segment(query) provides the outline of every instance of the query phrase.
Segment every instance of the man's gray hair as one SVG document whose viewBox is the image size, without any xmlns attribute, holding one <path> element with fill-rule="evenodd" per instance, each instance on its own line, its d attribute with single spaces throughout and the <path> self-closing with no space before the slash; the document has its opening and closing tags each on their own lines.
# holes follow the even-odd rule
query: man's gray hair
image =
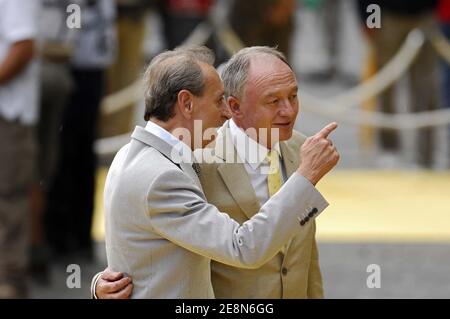
<svg viewBox="0 0 450 319">
<path fill-rule="evenodd" d="M 226 97 L 233 96 L 238 98 L 242 97 L 248 74 L 251 58 L 257 55 L 270 55 L 279 59 L 288 65 L 292 69 L 284 54 L 275 48 L 266 46 L 253 46 L 251 47 L 243 48 L 232 56 L 229 61 L 225 64 L 221 70 L 221 78 L 224 84 L 225 94 Z"/>
<path fill-rule="evenodd" d="M 152 117 L 165 122 L 174 116 L 174 107 L 178 94 L 182 90 L 187 90 L 196 96 L 200 96 L 204 93 L 205 79 L 200 65 L 200 61 L 213 66 L 215 57 L 211 50 L 203 46 L 195 47 L 180 47 L 170 51 L 166 51 L 153 58 L 146 70 L 143 77 L 145 88 L 144 92 L 145 108 L 145 113 L 144 118 L 147 122 Z"/>
</svg>

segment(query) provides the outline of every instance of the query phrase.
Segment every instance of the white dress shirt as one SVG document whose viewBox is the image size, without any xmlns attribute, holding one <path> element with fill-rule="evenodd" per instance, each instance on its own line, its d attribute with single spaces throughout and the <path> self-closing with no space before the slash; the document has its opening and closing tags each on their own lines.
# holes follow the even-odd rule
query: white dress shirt
<svg viewBox="0 0 450 319">
<path fill-rule="evenodd" d="M 236 124 L 231 118 L 229 122 L 231 136 L 238 155 L 244 164 L 246 170 L 249 175 L 252 185 L 261 206 L 269 199 L 268 179 L 269 163 L 267 157 L 269 150 L 264 146 L 258 143 L 250 137 L 240 128 Z M 286 180 L 286 174 L 282 162 L 281 153 L 279 143 L 276 143 L 272 149 L 277 152 L 280 157 L 281 172 L 283 184 Z"/>
<path fill-rule="evenodd" d="M 149 132 L 158 137 L 173 147 L 172 158 L 170 159 L 177 163 L 183 162 L 186 163 L 193 163 L 194 159 L 193 154 L 191 148 L 181 141 L 168 131 L 163 128 L 152 121 L 148 121 L 145 130 Z"/>
<path fill-rule="evenodd" d="M 0 85 L 0 116 L 9 121 L 19 120 L 23 124 L 29 125 L 37 123 L 38 113 L 38 63 L 35 57 L 31 62 L 27 64 L 23 70 L 12 79 L 6 83 Z M 25 40 L 35 40 L 37 36 L 38 16 L 40 7 L 39 1 L 33 0 L 0 0 L 0 63 L 2 63 L 14 43 Z"/>
</svg>

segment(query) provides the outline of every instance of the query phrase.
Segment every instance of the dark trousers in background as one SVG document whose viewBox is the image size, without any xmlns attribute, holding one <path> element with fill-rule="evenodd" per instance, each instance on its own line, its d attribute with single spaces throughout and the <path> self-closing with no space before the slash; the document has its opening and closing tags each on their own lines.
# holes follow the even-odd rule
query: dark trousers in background
<svg viewBox="0 0 450 319">
<path fill-rule="evenodd" d="M 104 69 L 82 70 L 77 69 L 72 71 L 75 88 L 68 106 L 63 116 L 60 151 L 60 161 L 55 180 L 50 192 L 50 200 L 45 218 L 47 238 L 50 246 L 56 255 L 62 255 L 76 253 L 92 259 L 92 249 L 91 228 L 94 205 L 96 158 L 93 148 L 93 144 L 96 137 L 99 109 L 104 87 Z"/>
<path fill-rule="evenodd" d="M 443 101 L 444 107 L 449 108 L 450 108 L 450 64 L 446 61 L 441 61 L 442 65 L 442 78 L 443 76 L 442 85 Z M 446 36 L 447 39 L 450 43 L 450 23 L 446 23 L 448 24 L 443 24 L 441 25 L 441 29 L 442 33 Z"/>
<path fill-rule="evenodd" d="M 399 15 L 388 12 L 383 12 L 382 27 L 376 30 L 374 37 L 374 46 L 376 51 L 378 70 L 386 65 L 400 48 L 410 31 L 416 28 L 421 28 L 424 30 L 429 30 L 436 27 L 435 19 L 431 13 L 417 16 L 411 16 Z M 426 42 L 419 53 L 409 70 L 409 92 L 411 107 L 411 112 L 418 112 L 434 110 L 438 107 L 438 95 L 437 57 L 435 52 L 430 43 Z M 426 167 L 431 167 L 433 160 L 433 150 L 434 132 L 433 128 L 424 128 L 418 130 L 418 136 L 416 156 L 418 163 Z M 379 136 L 381 145 L 384 150 L 397 151 L 400 147 L 400 142 L 397 130 L 382 129 Z M 395 113 L 395 87 L 392 86 L 383 93 L 380 97 L 380 106 L 382 111 L 386 113 Z"/>
<path fill-rule="evenodd" d="M 59 160 L 60 130 L 62 123 L 62 116 L 68 102 L 73 86 L 70 72 L 68 68 L 65 64 L 54 63 L 43 61 L 41 65 L 41 88 L 40 113 L 39 122 L 37 127 L 39 148 L 38 153 L 38 174 L 39 181 L 44 192 L 48 191 L 57 169 Z"/>
<path fill-rule="evenodd" d="M 450 64 L 442 59 L 441 64 L 442 86 L 441 85 L 442 93 L 442 103 L 444 108 L 450 108 Z M 450 22 L 445 24 L 441 24 L 441 31 L 450 43 Z M 449 141 L 450 139 L 450 126 L 449 126 L 447 134 Z M 450 145 L 448 148 L 448 155 L 450 159 Z M 450 166 L 450 160 L 449 163 Z"/>
<path fill-rule="evenodd" d="M 40 111 L 39 120 L 37 124 L 37 161 L 35 179 L 32 190 L 31 203 L 31 241 L 30 252 L 29 271 L 33 279 L 40 283 L 47 284 L 50 280 L 48 264 L 49 264 L 49 255 L 47 246 L 45 241 L 44 220 L 43 220 L 48 200 L 50 188 L 53 184 L 59 161 L 60 130 L 62 123 L 62 117 L 71 93 L 73 86 L 70 71 L 67 64 L 62 62 L 55 62 L 44 59 L 41 63 L 40 74 Z"/>
<path fill-rule="evenodd" d="M 0 234 L 0 298 L 26 298 L 26 280 L 27 257 L 29 242 L 29 228 L 30 194 L 36 160 L 35 156 L 36 150 L 34 128 L 15 121 L 9 121 L 0 116 Z"/>
</svg>

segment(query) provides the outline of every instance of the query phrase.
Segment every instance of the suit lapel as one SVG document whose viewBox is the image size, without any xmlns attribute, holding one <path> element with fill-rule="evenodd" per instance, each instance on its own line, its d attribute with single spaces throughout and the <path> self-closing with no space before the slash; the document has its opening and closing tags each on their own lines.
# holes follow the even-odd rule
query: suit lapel
<svg viewBox="0 0 450 319">
<path fill-rule="evenodd" d="M 248 174 L 245 169 L 244 164 L 239 163 L 235 164 L 227 164 L 218 166 L 218 171 L 221 176 L 231 195 L 242 210 L 249 219 L 259 211 L 260 205 L 257 198 L 254 190 L 251 184 Z"/>
<path fill-rule="evenodd" d="M 183 171 L 185 173 L 192 178 L 197 185 L 202 189 L 201 184 L 197 175 L 192 167 L 190 163 L 179 162 L 175 161 L 172 155 L 173 146 L 139 126 L 136 127 L 132 135 L 132 138 L 153 147 L 170 160 L 175 164 L 179 166 Z"/>
<path fill-rule="evenodd" d="M 142 127 L 138 126 L 137 125 L 131 137 L 158 150 L 162 154 L 173 162 L 177 164 L 172 158 L 171 154 L 172 146 L 160 138 L 149 132 Z"/>
<path fill-rule="evenodd" d="M 229 130 L 228 123 L 225 123 L 218 135 L 215 146 L 215 155 L 224 161 L 224 163 L 218 165 L 217 169 L 231 195 L 238 205 L 249 219 L 258 212 L 260 208 L 260 204 L 257 198 L 250 179 L 243 162 L 239 157 L 234 146 Z"/>
</svg>

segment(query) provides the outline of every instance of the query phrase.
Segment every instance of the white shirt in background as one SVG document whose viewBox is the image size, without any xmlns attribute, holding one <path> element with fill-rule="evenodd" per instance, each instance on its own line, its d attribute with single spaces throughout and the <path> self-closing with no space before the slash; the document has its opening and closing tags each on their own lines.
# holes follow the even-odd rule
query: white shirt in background
<svg viewBox="0 0 450 319">
<path fill-rule="evenodd" d="M 40 41 L 47 41 L 65 44 L 72 46 L 79 29 L 67 27 L 67 18 L 71 13 L 67 13 L 67 9 L 70 4 L 77 4 L 81 6 L 82 0 L 41 0 L 41 8 L 38 21 L 39 31 L 38 37 Z"/>
<path fill-rule="evenodd" d="M 0 116 L 7 120 L 11 121 L 18 120 L 22 123 L 28 125 L 36 123 L 38 115 L 38 66 L 37 59 L 35 59 L 27 65 L 23 71 L 7 83 L 0 85 Z M 37 33 L 37 21 L 40 0 L 0 0 L 0 65 L 7 55 L 12 45 L 16 42 L 32 39 L 36 39 Z"/>
<path fill-rule="evenodd" d="M 81 1 L 81 8 L 82 12 L 81 19 L 81 27 L 77 33 L 75 41 L 75 45 L 71 63 L 75 68 L 82 69 L 104 69 L 110 66 L 115 60 L 117 52 L 117 37 L 115 24 L 116 20 L 116 1 L 112 0 L 96 0 L 93 5 L 87 5 L 87 1 Z"/>
</svg>

